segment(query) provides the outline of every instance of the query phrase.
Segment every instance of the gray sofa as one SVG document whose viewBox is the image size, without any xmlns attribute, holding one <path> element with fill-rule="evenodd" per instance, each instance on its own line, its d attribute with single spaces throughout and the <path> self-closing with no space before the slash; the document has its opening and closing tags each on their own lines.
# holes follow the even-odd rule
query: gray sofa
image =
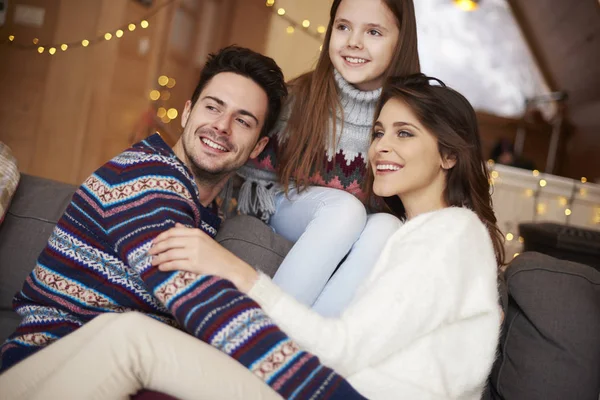
<svg viewBox="0 0 600 400">
<path fill-rule="evenodd" d="M 505 306 L 506 315 L 497 361 L 492 372 L 485 399 L 532 400 L 598 400 L 600 393 L 600 272 L 585 265 L 560 260 L 542 254 L 530 252 L 517 257 L 509 267 L 505 276 L 507 291 Z M 20 320 L 11 307 L 12 299 L 33 267 L 53 228 L 68 203 L 75 188 L 72 186 L 22 174 L 20 184 L 4 221 L 0 227 L 0 342 L 12 333 Z M 235 217 L 223 225 L 216 240 L 254 266 L 272 275 L 291 246 L 289 242 L 274 233 L 260 221 L 251 217 Z"/>
</svg>

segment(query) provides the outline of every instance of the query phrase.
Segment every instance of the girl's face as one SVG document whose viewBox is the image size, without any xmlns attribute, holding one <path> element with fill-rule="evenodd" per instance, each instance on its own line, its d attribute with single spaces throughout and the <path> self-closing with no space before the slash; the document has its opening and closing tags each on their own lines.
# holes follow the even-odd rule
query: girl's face
<svg viewBox="0 0 600 400">
<path fill-rule="evenodd" d="M 399 32 L 395 16 L 386 5 L 383 0 L 343 0 L 338 8 L 333 25 L 329 49 L 329 55 L 335 68 L 340 72 L 344 79 L 359 89 L 365 91 L 375 90 L 381 87 L 383 83 L 383 77 L 389 67 L 397 45 Z"/>
<path fill-rule="evenodd" d="M 390 197 L 396 195 L 402 197 L 417 194 L 433 198 L 440 199 L 445 188 L 446 170 L 454 166 L 454 161 L 442 158 L 438 149 L 438 143 L 436 137 L 421 124 L 408 105 L 403 100 L 391 98 L 384 106 L 374 126 L 372 143 L 368 154 L 374 177 L 373 190 L 376 195 L 383 197 Z"/>
</svg>

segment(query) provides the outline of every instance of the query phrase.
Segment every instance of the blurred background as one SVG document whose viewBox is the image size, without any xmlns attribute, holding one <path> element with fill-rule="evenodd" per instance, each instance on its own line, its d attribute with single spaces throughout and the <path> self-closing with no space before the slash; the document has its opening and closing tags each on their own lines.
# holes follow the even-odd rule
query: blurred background
<svg viewBox="0 0 600 400">
<path fill-rule="evenodd" d="M 314 68 L 328 21 L 331 0 L 0 0 L 0 140 L 11 148 L 21 172 L 77 185 L 100 165 L 127 147 L 157 130 L 173 145 L 181 132 L 179 113 L 194 89 L 200 69 L 209 53 L 231 43 L 245 46 L 275 58 L 289 79 Z M 600 229 L 600 190 L 593 182 L 600 183 L 600 0 L 415 0 L 422 72 L 438 77 L 467 96 L 477 110 L 485 156 L 489 163 L 495 185 L 496 207 L 508 234 L 519 220 L 542 218 Z"/>
</svg>

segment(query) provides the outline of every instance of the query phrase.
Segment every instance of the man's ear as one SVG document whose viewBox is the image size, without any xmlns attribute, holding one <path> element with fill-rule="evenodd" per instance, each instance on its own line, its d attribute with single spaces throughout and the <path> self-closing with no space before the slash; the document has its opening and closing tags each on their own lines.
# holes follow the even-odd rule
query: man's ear
<svg viewBox="0 0 600 400">
<path fill-rule="evenodd" d="M 192 110 L 192 104 L 191 100 L 187 100 L 185 104 L 181 119 L 181 128 L 185 128 L 186 125 Z"/>
<path fill-rule="evenodd" d="M 455 154 L 448 154 L 450 155 L 446 155 L 442 156 L 442 161 L 441 165 L 444 170 L 449 170 L 453 168 L 456 165 L 457 159 Z"/>
<path fill-rule="evenodd" d="M 253 150 L 248 158 L 252 159 L 256 158 L 263 150 L 267 144 L 270 138 L 266 136 L 260 139 L 259 139 Z"/>
</svg>

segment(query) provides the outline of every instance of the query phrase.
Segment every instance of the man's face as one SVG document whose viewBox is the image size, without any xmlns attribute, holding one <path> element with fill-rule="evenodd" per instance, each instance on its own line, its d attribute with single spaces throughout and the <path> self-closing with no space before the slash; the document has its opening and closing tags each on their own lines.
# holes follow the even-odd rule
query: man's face
<svg viewBox="0 0 600 400">
<path fill-rule="evenodd" d="M 234 73 L 226 72 L 215 75 L 200 94 L 196 103 L 192 108 L 191 101 L 187 101 L 182 117 L 183 132 L 181 138 L 185 155 L 184 162 L 192 169 L 196 179 L 212 182 L 220 181 L 245 164 L 248 159 L 258 156 L 268 141 L 266 137 L 258 139 L 267 115 L 268 101 L 265 91 L 251 79 Z"/>
</svg>

